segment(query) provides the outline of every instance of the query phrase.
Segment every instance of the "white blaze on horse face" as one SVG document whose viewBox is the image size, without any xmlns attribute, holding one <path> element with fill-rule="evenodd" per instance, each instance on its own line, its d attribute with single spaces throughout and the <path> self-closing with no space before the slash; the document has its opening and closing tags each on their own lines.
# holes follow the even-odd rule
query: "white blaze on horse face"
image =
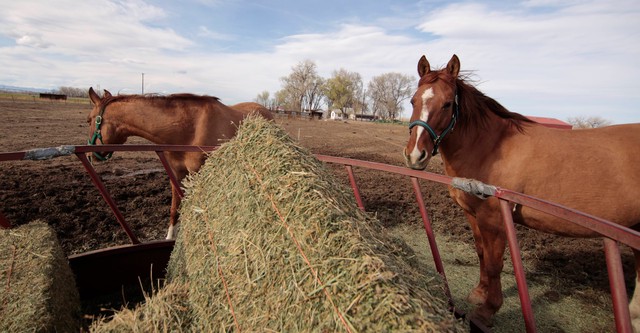
<svg viewBox="0 0 640 333">
<path fill-rule="evenodd" d="M 421 107 L 420 120 L 424 122 L 427 122 L 429 115 L 428 107 L 427 105 L 430 98 L 434 97 L 433 88 L 429 88 L 424 91 L 421 97 L 422 101 Z M 417 126 L 416 141 L 415 145 L 413 149 L 410 154 L 410 158 L 412 162 L 417 162 L 422 154 L 418 147 L 418 143 L 421 136 L 426 130 L 421 126 Z"/>
<path fill-rule="evenodd" d="M 422 106 L 421 115 L 420 119 L 425 122 L 427 122 L 429 114 L 428 110 L 427 105 L 428 100 L 434 97 L 433 88 L 428 88 L 430 89 L 425 90 L 422 95 Z"/>
</svg>

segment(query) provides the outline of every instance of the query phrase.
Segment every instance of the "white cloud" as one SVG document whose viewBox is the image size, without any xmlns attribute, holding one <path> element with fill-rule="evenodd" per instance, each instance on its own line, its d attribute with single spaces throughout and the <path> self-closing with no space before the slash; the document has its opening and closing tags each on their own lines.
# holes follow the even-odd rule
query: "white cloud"
<svg viewBox="0 0 640 333">
<path fill-rule="evenodd" d="M 480 87 L 486 94 L 496 98 L 513 111 L 531 114 L 539 113 L 564 119 L 580 111 L 602 116 L 609 107 L 622 107 L 621 103 L 637 102 L 636 93 L 640 87 L 634 77 L 640 76 L 640 41 L 638 37 L 640 26 L 640 3 L 627 1 L 588 1 L 556 3 L 556 7 L 549 10 L 531 11 L 530 7 L 548 5 L 546 1 L 528 1 L 525 6 L 503 10 L 476 3 L 465 3 L 446 6 L 429 14 L 418 27 L 421 31 L 437 36 L 436 40 L 430 43 L 439 63 L 445 63 L 453 52 L 460 56 L 463 69 L 475 69 L 484 82 Z M 566 101 L 573 101 L 573 105 L 568 105 Z M 580 104 L 585 106 L 578 110 Z"/>
<path fill-rule="evenodd" d="M 172 29 L 155 27 L 146 23 L 158 21 L 165 17 L 163 10 L 140 1 L 127 1 L 119 2 L 105 1 L 80 2 L 69 0 L 47 2 L 27 1 L 13 1 L 3 5 L 3 13 L 0 22 L 0 30 L 15 38 L 17 44 L 22 45 L 25 35 L 32 39 L 36 36 L 42 41 L 38 44 L 50 46 L 52 52 L 69 56 L 94 55 L 107 55 L 129 48 L 144 48 L 176 50 L 183 50 L 192 45 L 191 41 L 175 33 Z"/>
<path fill-rule="evenodd" d="M 200 26 L 199 28 L 198 26 L 198 36 L 207 38 L 215 40 L 230 40 L 234 37 L 228 35 L 209 30 L 210 29 L 204 26 Z"/>
<path fill-rule="evenodd" d="M 29 35 L 27 34 L 16 38 L 15 40 L 17 45 L 33 47 L 40 48 L 46 48 L 50 46 L 51 44 L 44 41 L 42 37 L 38 34 Z"/>
</svg>

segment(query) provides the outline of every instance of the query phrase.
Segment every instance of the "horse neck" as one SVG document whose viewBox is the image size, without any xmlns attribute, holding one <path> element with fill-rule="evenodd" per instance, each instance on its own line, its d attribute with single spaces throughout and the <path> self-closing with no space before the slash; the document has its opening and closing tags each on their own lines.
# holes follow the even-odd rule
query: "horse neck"
<svg viewBox="0 0 640 333">
<path fill-rule="evenodd" d="M 479 101 L 465 103 L 461 98 L 460 116 L 454 130 L 442 141 L 441 150 L 442 157 L 447 173 L 452 176 L 472 177 L 477 174 L 478 166 L 489 158 L 499 153 L 497 150 L 501 141 L 507 137 L 518 132 L 513 126 L 511 119 L 502 118 L 492 111 L 493 106 L 503 108 L 493 100 L 483 98 Z"/>
<path fill-rule="evenodd" d="M 125 137 L 134 136 L 139 136 L 157 144 L 172 144 L 172 138 L 190 129 L 183 126 L 185 121 L 180 121 L 180 113 L 173 110 L 156 106 L 144 100 L 135 100 L 127 103 L 115 103 L 109 108 L 108 108 L 104 119 L 117 126 L 116 132 Z"/>
</svg>

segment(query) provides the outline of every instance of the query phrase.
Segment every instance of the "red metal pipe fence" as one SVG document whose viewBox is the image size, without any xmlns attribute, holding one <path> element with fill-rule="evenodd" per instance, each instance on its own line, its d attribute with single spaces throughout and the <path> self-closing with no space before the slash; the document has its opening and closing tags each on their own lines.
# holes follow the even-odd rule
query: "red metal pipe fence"
<svg viewBox="0 0 640 333">
<path fill-rule="evenodd" d="M 425 180 L 451 186 L 484 198 L 494 197 L 499 199 L 520 298 L 526 332 L 535 332 L 536 328 L 519 247 L 512 216 L 511 205 L 516 204 L 529 207 L 561 218 L 594 231 L 604 238 L 604 248 L 608 271 L 616 326 L 618 332 L 632 332 L 628 307 L 628 299 L 624 280 L 618 243 L 623 243 L 635 249 L 640 249 L 640 233 L 636 231 L 596 217 L 550 202 L 526 195 L 468 179 L 458 178 L 374 162 L 323 155 L 314 155 L 321 161 L 345 166 L 355 199 L 360 209 L 365 209 L 352 167 L 382 171 L 410 177 L 423 222 L 436 269 L 445 283 L 445 292 L 451 308 L 455 309 L 448 286 L 445 272 L 419 185 L 419 180 Z M 40 160 L 63 156 L 76 155 L 83 165 L 133 244 L 139 242 L 117 207 L 86 155 L 98 151 L 156 152 L 178 194 L 182 196 L 180 186 L 163 153 L 172 151 L 207 152 L 214 150 L 216 146 L 154 145 L 111 145 L 89 146 L 84 145 L 37 149 L 19 152 L 0 153 L 0 162 L 19 160 Z M 0 227 L 8 228 L 12 225 L 0 211 Z M 478 323 L 474 323 L 480 331 L 488 330 Z"/>
</svg>

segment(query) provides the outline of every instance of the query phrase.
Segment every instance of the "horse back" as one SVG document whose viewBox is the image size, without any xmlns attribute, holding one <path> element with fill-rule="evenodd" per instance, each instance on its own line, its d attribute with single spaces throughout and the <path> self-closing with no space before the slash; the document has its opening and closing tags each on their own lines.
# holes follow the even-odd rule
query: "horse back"
<svg viewBox="0 0 640 333">
<path fill-rule="evenodd" d="M 574 130 L 552 129 L 537 125 L 530 126 L 522 133 L 506 140 L 497 150 L 495 157 L 487 159 L 493 162 L 479 165 L 479 169 L 486 169 L 480 179 L 488 183 L 550 201 L 600 217 L 623 225 L 630 226 L 640 223 L 640 206 L 637 199 L 640 195 L 640 155 L 636 152 L 640 144 L 640 124 L 627 124 L 594 129 Z M 523 209 L 521 213 L 521 223 L 543 231 L 576 236 L 590 236 L 584 229 L 569 227 L 558 219 L 551 218 L 529 209 Z M 461 199 L 458 193 L 456 201 Z M 461 201 L 475 200 L 467 198 Z"/>
</svg>

